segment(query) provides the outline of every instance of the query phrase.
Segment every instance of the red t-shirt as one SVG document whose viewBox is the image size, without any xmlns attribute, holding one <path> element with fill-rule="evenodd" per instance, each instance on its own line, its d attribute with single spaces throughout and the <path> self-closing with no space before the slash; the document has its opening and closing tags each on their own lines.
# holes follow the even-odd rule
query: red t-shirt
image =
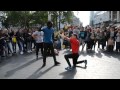
<svg viewBox="0 0 120 90">
<path fill-rule="evenodd" d="M 74 38 L 70 38 L 71 47 L 72 49 L 72 53 L 79 53 L 79 46 L 80 44 L 78 40 Z"/>
</svg>

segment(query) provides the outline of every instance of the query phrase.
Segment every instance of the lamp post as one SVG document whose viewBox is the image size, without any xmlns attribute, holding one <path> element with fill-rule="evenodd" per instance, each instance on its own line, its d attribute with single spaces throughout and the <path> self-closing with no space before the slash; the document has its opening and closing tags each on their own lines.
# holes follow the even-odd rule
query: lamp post
<svg viewBox="0 0 120 90">
<path fill-rule="evenodd" d="M 51 14 L 48 10 L 48 21 L 51 21 Z"/>
<path fill-rule="evenodd" d="M 60 11 L 58 11 L 58 15 L 59 21 L 59 31 L 60 29 L 60 20 L 61 18 Z"/>
</svg>

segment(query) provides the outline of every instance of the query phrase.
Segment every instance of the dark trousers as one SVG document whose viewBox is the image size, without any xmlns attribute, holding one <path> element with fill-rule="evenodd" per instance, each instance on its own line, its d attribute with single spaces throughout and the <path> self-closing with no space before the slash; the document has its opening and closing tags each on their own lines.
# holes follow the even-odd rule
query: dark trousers
<svg viewBox="0 0 120 90">
<path fill-rule="evenodd" d="M 95 47 L 94 44 L 95 46 L 94 40 L 92 38 L 90 47 L 92 50 L 93 46 Z"/>
<path fill-rule="evenodd" d="M 116 49 L 117 53 L 119 49 L 120 52 L 120 42 L 116 42 Z"/>
<path fill-rule="evenodd" d="M 38 56 L 39 49 L 41 49 L 41 53 L 43 56 L 43 43 L 36 43 L 36 55 Z"/>
<path fill-rule="evenodd" d="M 31 47 L 35 49 L 36 45 L 36 41 L 34 39 L 33 42 L 34 45 L 35 46 Z"/>
<path fill-rule="evenodd" d="M 19 50 L 20 52 L 23 51 L 23 42 L 19 40 L 18 40 L 17 44 L 18 43 Z"/>
<path fill-rule="evenodd" d="M 69 59 L 72 58 L 73 60 L 73 66 L 76 67 L 76 64 L 83 63 L 85 61 L 77 61 L 79 57 L 79 54 L 77 53 L 75 54 L 68 54 L 64 56 L 70 68 L 71 66 Z"/>
<path fill-rule="evenodd" d="M 98 39 L 97 42 L 98 40 L 98 48 L 100 48 L 101 40 Z"/>
<path fill-rule="evenodd" d="M 107 49 L 108 51 L 109 52 L 113 52 L 113 50 L 114 46 L 112 45 L 108 45 Z"/>
<path fill-rule="evenodd" d="M 2 56 L 4 52 L 3 46 L 4 45 L 0 44 L 0 56 Z"/>
<path fill-rule="evenodd" d="M 47 50 L 50 49 L 51 52 L 55 63 L 56 63 L 56 58 L 54 50 L 53 43 L 44 43 L 44 48 L 43 59 L 43 63 L 46 63 Z"/>
<path fill-rule="evenodd" d="M 89 41 L 87 41 L 87 49 L 91 49 L 91 42 Z"/>
</svg>

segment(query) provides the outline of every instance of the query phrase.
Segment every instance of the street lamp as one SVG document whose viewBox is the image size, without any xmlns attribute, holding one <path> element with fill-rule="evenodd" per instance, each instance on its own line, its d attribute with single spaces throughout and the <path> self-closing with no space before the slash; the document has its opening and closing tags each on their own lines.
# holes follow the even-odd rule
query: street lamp
<svg viewBox="0 0 120 90">
<path fill-rule="evenodd" d="M 51 14 L 48 10 L 48 21 L 51 21 Z"/>
</svg>

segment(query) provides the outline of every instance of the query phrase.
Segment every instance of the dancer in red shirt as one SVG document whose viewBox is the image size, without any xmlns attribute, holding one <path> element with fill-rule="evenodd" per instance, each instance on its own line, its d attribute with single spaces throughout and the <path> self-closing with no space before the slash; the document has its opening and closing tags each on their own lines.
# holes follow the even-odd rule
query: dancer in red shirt
<svg viewBox="0 0 120 90">
<path fill-rule="evenodd" d="M 73 68 L 77 67 L 76 66 L 76 64 L 83 63 L 84 61 L 86 67 L 87 61 L 88 60 L 78 61 L 77 61 L 79 57 L 79 49 L 80 43 L 78 39 L 77 40 L 77 35 L 75 34 L 72 35 L 71 38 L 69 38 L 65 36 L 63 35 L 65 34 L 60 35 L 64 38 L 65 38 L 69 41 L 70 41 L 72 52 L 71 54 L 68 54 L 64 56 L 69 66 L 70 67 L 64 68 L 67 70 L 72 70 L 72 67 L 70 63 L 69 58 L 72 58 L 73 60 Z"/>
</svg>

